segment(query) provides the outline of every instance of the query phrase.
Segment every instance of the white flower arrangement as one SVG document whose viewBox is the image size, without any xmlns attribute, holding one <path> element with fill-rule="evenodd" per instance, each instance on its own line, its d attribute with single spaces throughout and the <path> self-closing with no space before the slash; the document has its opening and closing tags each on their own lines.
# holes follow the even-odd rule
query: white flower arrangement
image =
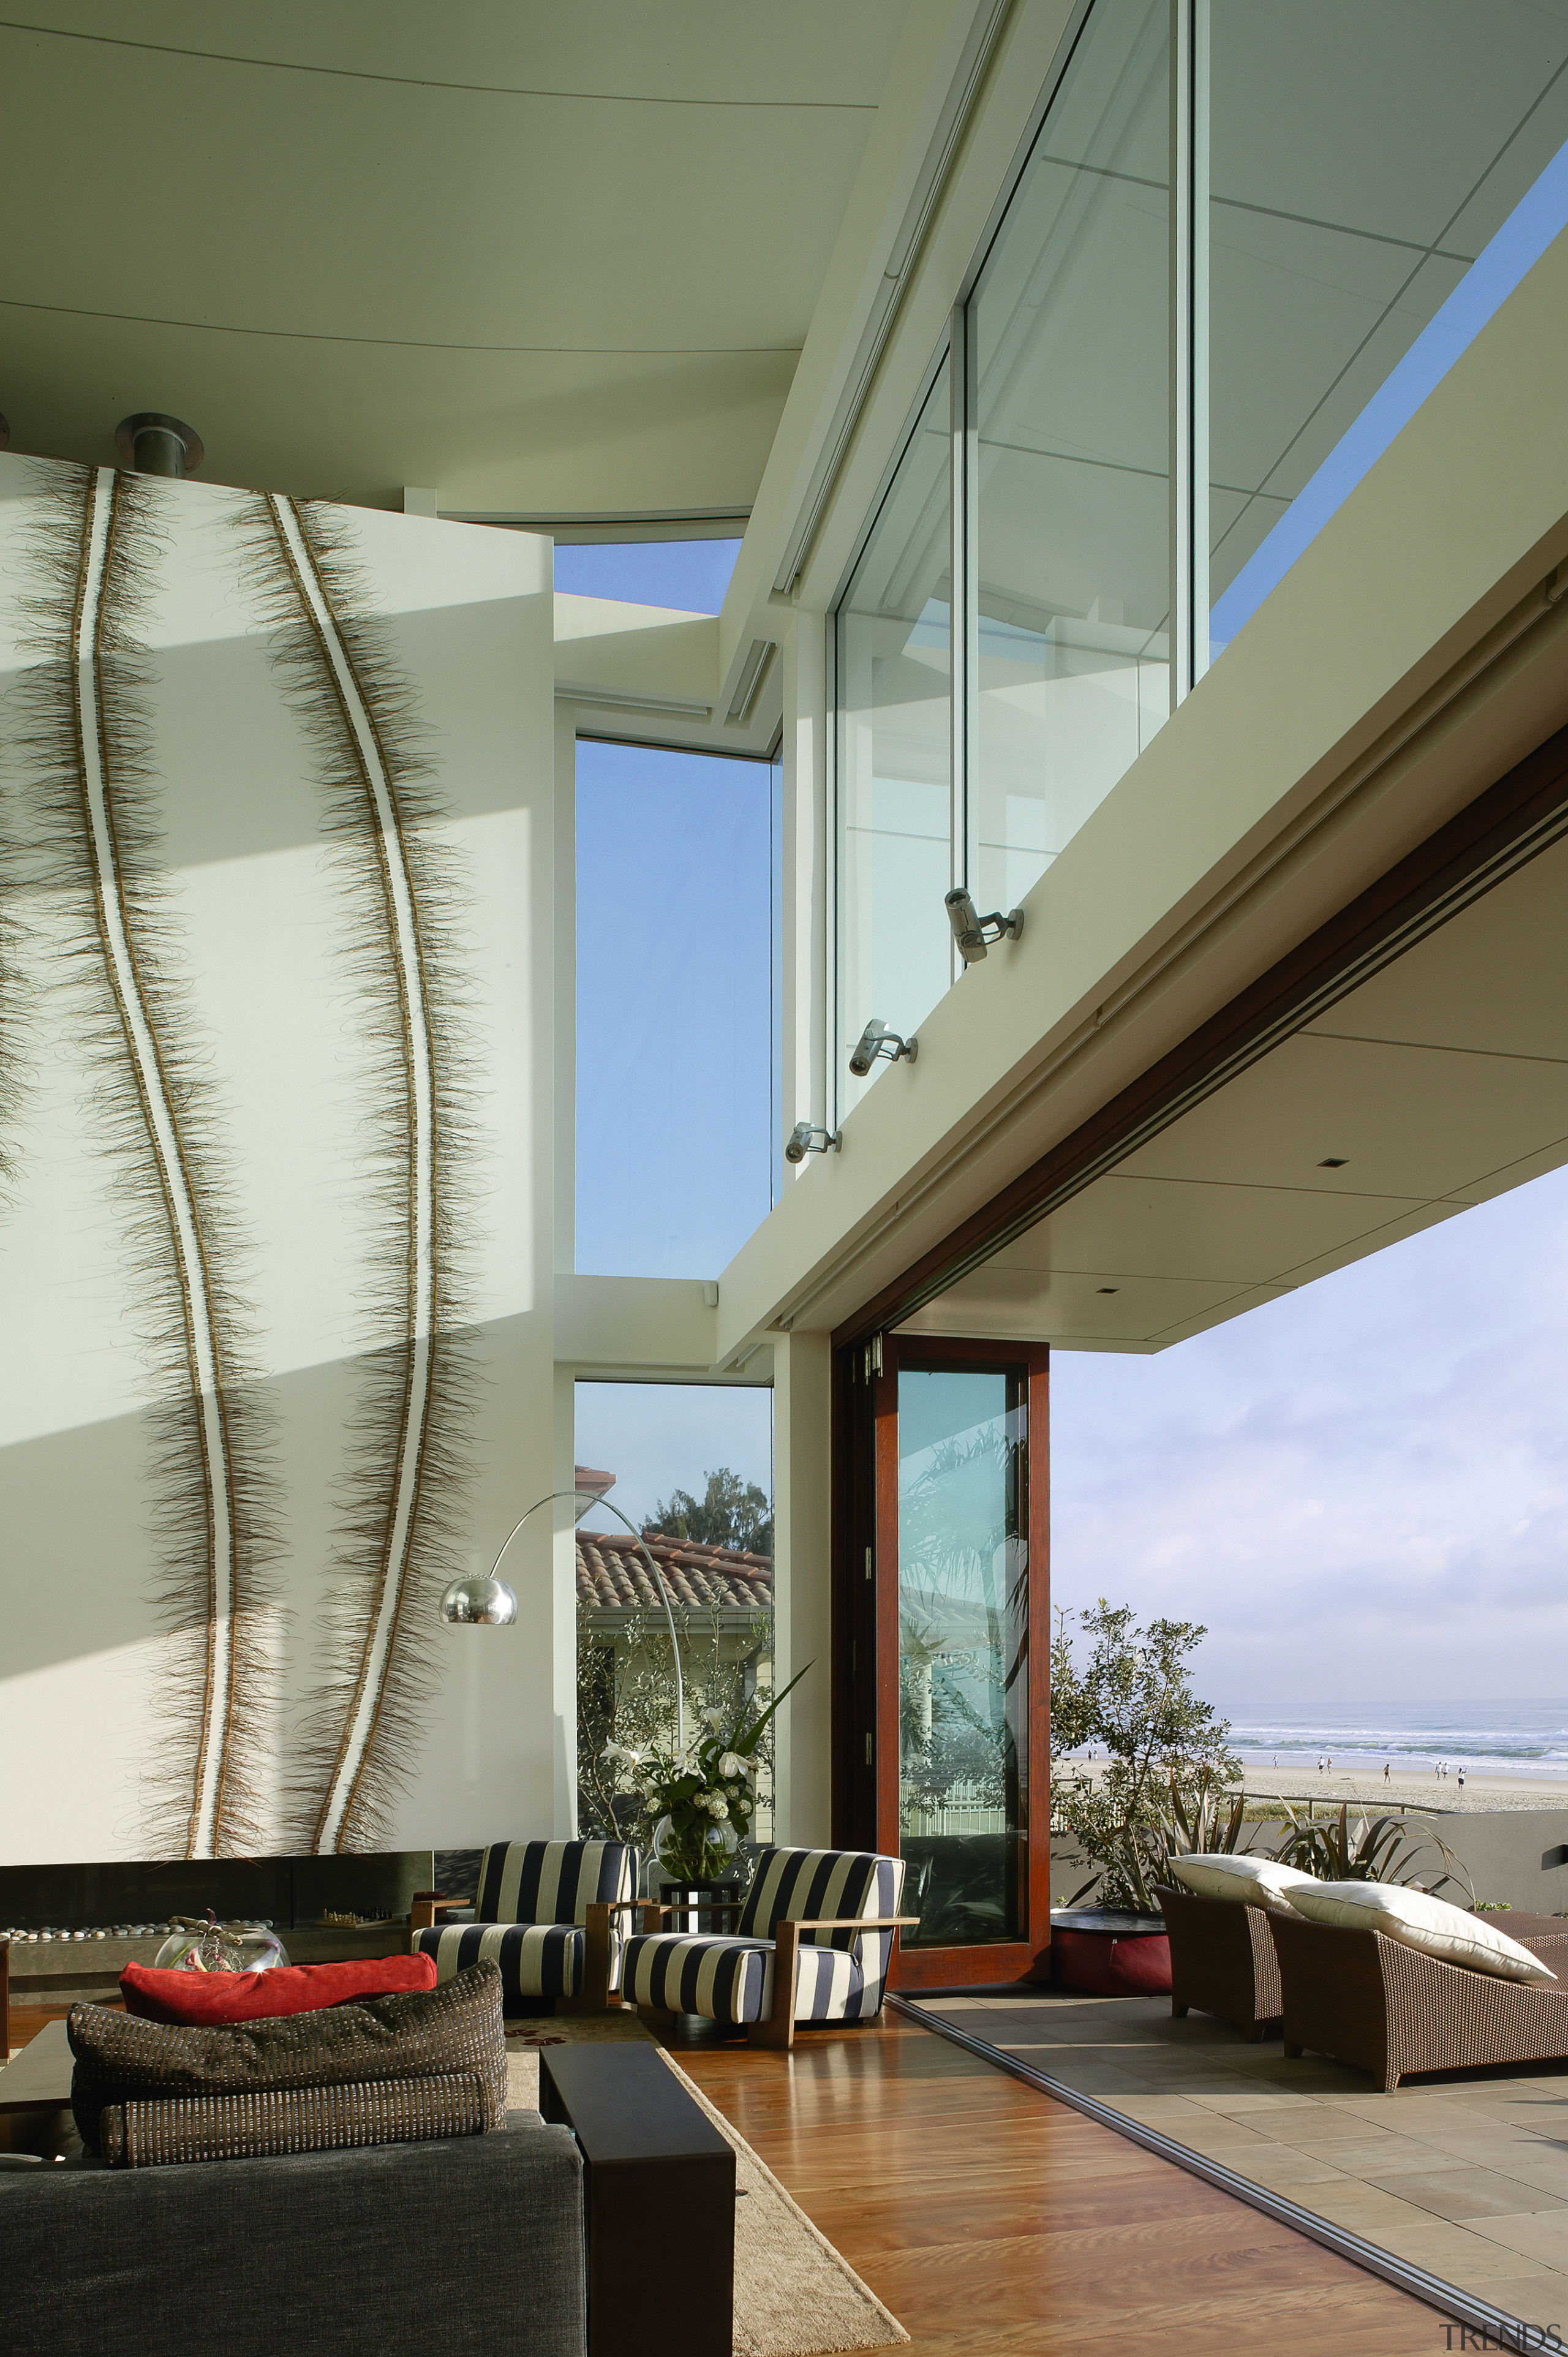
<svg viewBox="0 0 1568 2357">
<path fill-rule="evenodd" d="M 687 1881 L 711 1881 L 723 1872 L 747 1832 L 757 1806 L 750 1786 L 757 1773 L 756 1751 L 758 1742 L 781 1703 L 805 1673 L 803 1669 L 761 1710 L 754 1695 L 733 1716 L 713 1707 L 701 1714 L 709 1732 L 672 1758 L 652 1747 L 641 1760 L 617 1745 L 606 1748 L 607 1762 L 613 1754 L 639 1770 L 636 1780 L 647 1816 L 654 1821 L 654 1852 L 664 1870 Z"/>
</svg>

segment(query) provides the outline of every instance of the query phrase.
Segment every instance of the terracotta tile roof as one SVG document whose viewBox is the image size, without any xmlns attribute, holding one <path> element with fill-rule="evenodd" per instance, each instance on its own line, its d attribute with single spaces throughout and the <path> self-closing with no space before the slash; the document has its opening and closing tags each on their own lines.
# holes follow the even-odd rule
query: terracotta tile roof
<svg viewBox="0 0 1568 2357">
<path fill-rule="evenodd" d="M 678 1609 L 766 1612 L 772 1609 L 773 1566 L 771 1557 L 649 1533 L 644 1540 L 669 1587 L 671 1604 Z M 579 1528 L 576 1534 L 576 1586 L 579 1601 L 600 1609 L 663 1609 L 635 1538 L 628 1534 L 608 1534 Z"/>
</svg>

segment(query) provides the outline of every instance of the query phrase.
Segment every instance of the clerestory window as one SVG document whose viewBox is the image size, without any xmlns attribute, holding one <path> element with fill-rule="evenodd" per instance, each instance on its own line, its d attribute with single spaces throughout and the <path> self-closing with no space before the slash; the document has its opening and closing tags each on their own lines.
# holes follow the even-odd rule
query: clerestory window
<svg viewBox="0 0 1568 2357">
<path fill-rule="evenodd" d="M 830 1051 L 839 1118 L 885 1068 L 855 1080 L 846 1057 L 873 1016 L 908 1035 L 959 975 L 942 895 L 963 885 L 983 913 L 1015 907 L 1086 823 L 1568 220 L 1568 0 L 1092 0 L 1058 60 L 1032 143 L 1000 223 L 977 258 L 840 598 L 834 629 L 836 896 Z"/>
</svg>

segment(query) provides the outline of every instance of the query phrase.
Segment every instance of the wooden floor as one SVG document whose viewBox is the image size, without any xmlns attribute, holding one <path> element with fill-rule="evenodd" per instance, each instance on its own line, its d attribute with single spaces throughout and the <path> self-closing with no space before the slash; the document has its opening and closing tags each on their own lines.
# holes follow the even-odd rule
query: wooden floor
<svg viewBox="0 0 1568 2357">
<path fill-rule="evenodd" d="M 792 2058 L 675 2036 L 677 2058 L 911 2334 L 916 2352 L 1142 2357 L 1281 2357 L 1284 2351 L 1325 2350 L 1341 2357 L 1429 2357 L 1444 2347 L 1444 2320 L 1432 2309 L 928 2032 L 888 2017 L 885 2025 L 802 2034 Z"/>
<path fill-rule="evenodd" d="M 933 2035 L 889 2016 L 882 2025 L 802 2034 L 792 2058 L 713 2041 L 698 2029 L 670 2040 L 682 2065 L 913 2336 L 913 2357 L 1283 2357 L 1286 2351 L 1331 2351 L 1334 2357 L 1427 2357 L 1446 2345 L 1437 2312 Z M 17 2049 L 52 2015 L 12 2009 L 12 2046 Z"/>
</svg>

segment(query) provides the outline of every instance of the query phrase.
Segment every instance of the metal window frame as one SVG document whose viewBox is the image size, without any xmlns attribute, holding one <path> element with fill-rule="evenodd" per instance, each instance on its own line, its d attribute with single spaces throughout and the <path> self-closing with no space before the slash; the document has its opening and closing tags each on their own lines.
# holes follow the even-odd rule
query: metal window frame
<svg viewBox="0 0 1568 2357">
<path fill-rule="evenodd" d="M 839 1125 L 845 1051 L 839 1044 L 840 792 L 845 719 L 839 694 L 839 630 L 856 573 L 887 503 L 940 367 L 950 360 L 951 713 L 952 886 L 970 888 L 978 872 L 979 622 L 979 458 L 976 297 L 1074 56 L 1095 15 L 1095 0 L 1078 0 L 953 307 L 949 329 L 931 360 L 827 612 L 827 854 L 826 1125 Z M 1170 507 L 1169 559 L 1171 711 L 1182 703 L 1208 668 L 1208 298 L 1209 0 L 1168 0 L 1170 56 L 1170 264 L 1168 272 Z M 952 949 L 950 988 L 965 969 Z"/>
</svg>

